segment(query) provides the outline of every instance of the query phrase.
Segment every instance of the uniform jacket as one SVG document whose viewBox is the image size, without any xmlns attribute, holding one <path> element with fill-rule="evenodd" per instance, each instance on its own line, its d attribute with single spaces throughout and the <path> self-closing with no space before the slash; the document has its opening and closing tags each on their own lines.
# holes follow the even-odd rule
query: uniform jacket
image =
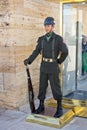
<svg viewBox="0 0 87 130">
<path fill-rule="evenodd" d="M 49 58 L 53 58 L 56 60 L 53 62 L 49 62 L 41 61 L 41 66 L 40 68 L 41 72 L 50 73 L 60 72 L 59 71 L 58 63 L 61 64 L 66 58 L 68 54 L 68 50 L 66 45 L 63 41 L 63 38 L 62 37 L 58 35 L 53 32 L 51 37 L 49 41 L 47 41 L 46 35 L 44 35 L 38 38 L 37 45 L 35 49 L 29 57 L 28 60 L 32 63 L 34 59 L 39 55 L 37 54 L 42 54 L 42 57 Z M 59 55 L 60 53 L 60 57 L 58 60 Z"/>
</svg>

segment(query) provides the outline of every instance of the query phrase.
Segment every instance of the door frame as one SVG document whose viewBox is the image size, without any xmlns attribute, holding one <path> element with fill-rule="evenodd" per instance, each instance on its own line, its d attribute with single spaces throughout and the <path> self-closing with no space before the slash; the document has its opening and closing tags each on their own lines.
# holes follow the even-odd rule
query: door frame
<svg viewBox="0 0 87 130">
<path fill-rule="evenodd" d="M 87 2 L 86 0 L 61 0 L 59 1 L 63 4 L 64 3 L 76 3 Z"/>
<path fill-rule="evenodd" d="M 86 100 L 82 100 L 78 99 L 80 100 L 74 99 L 73 98 L 71 99 L 64 96 L 63 99 L 63 104 L 65 104 L 66 105 L 67 103 L 67 107 L 70 107 L 71 104 L 73 108 L 75 105 L 77 107 L 81 107 L 81 109 L 87 107 L 87 98 Z M 77 4 L 75 3 L 79 4 L 84 3 L 82 2 L 87 3 L 87 1 L 85 0 L 60 0 L 62 3 L 62 35 L 63 33 L 63 5 L 66 4 Z M 77 86 L 77 81 L 76 84 Z M 77 40 L 76 42 L 78 42 Z M 77 49 L 76 48 L 76 50 L 77 50 Z M 77 67 L 77 66 L 76 65 L 76 67 Z M 77 75 L 76 76 L 77 78 Z M 79 116 L 79 115 L 78 114 L 78 116 Z M 83 116 L 84 118 L 84 115 Z"/>
</svg>

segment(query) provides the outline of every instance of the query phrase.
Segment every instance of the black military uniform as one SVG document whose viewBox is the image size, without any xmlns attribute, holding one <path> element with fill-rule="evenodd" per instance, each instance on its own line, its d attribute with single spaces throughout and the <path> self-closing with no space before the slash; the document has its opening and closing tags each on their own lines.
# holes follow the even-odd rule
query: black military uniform
<svg viewBox="0 0 87 130">
<path fill-rule="evenodd" d="M 48 85 L 48 81 L 49 79 L 50 83 L 54 99 L 58 101 L 59 101 L 63 100 L 62 99 L 62 95 L 60 86 L 59 77 L 59 69 L 58 64 L 61 64 L 65 59 L 68 54 L 68 50 L 65 43 L 63 43 L 63 39 L 62 37 L 58 35 L 53 32 L 52 31 L 49 37 L 48 34 L 44 35 L 43 36 L 39 38 L 37 43 L 38 43 L 35 50 L 33 52 L 29 57 L 27 60 L 27 63 L 32 63 L 34 59 L 39 55 L 37 54 L 42 54 L 42 59 L 40 69 L 40 78 L 39 89 L 39 93 L 38 97 L 40 100 L 40 104 L 39 108 L 40 107 L 42 103 L 42 107 L 43 106 L 41 110 L 39 112 L 37 109 L 36 114 L 42 112 L 44 109 L 44 102 L 46 91 Z M 58 58 L 60 54 L 60 58 L 58 60 Z M 61 105 L 61 103 L 60 101 L 60 105 Z M 60 53 L 61 51 L 61 55 Z"/>
<path fill-rule="evenodd" d="M 65 59 L 67 54 L 67 50 L 66 46 L 63 42 L 63 41 L 62 37 L 61 37 L 53 32 L 51 37 L 48 42 L 45 34 L 44 36 L 43 36 L 38 39 L 38 43 L 36 47 L 36 48 L 32 54 L 29 58 L 28 60 L 32 63 L 35 58 L 36 58 L 39 53 L 42 53 L 42 60 L 40 70 L 40 85 L 39 94 L 38 98 L 41 100 L 44 100 L 45 98 L 46 89 L 48 85 L 48 80 L 50 80 L 50 82 L 54 99 L 58 100 L 62 98 L 62 94 L 61 93 L 59 79 L 58 77 L 59 73 L 59 69 L 57 61 L 57 58 L 59 55 L 60 50 L 62 54 L 61 55 L 60 60 L 59 58 L 59 63 L 62 63 Z"/>
</svg>

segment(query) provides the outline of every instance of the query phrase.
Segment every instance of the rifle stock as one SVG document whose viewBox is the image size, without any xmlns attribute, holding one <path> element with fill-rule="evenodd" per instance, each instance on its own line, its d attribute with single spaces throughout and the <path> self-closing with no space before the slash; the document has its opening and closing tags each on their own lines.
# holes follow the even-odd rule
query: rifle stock
<svg viewBox="0 0 87 130">
<path fill-rule="evenodd" d="M 28 91 L 29 97 L 29 101 L 31 112 L 32 114 L 35 110 L 34 97 L 33 87 L 32 84 L 30 74 L 28 65 L 27 64 L 26 69 L 28 80 Z"/>
</svg>

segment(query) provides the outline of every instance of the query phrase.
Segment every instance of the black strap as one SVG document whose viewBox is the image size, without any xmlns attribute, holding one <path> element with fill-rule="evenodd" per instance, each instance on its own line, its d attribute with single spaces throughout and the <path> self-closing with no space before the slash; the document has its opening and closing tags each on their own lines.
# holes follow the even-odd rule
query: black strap
<svg viewBox="0 0 87 130">
<path fill-rule="evenodd" d="M 55 59 L 54 50 L 55 39 L 53 39 L 52 48 L 52 59 L 54 60 Z"/>
<path fill-rule="evenodd" d="M 41 46 L 41 49 L 42 59 L 43 61 L 43 50 L 44 42 L 44 38 L 43 38 Z"/>
</svg>

